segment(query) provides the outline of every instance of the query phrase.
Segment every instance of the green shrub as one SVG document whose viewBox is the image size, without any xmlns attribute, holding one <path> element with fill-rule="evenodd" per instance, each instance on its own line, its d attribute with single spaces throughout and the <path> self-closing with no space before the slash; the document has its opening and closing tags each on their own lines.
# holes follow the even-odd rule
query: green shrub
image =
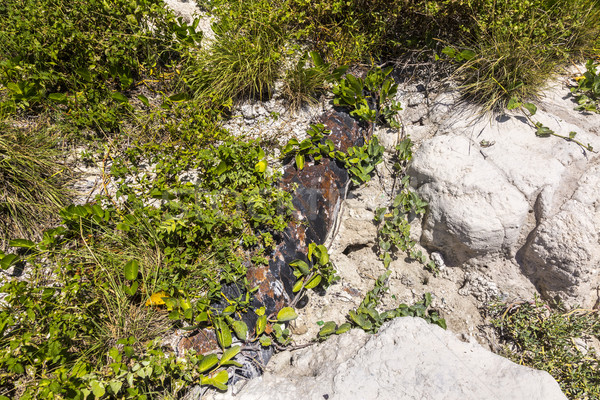
<svg viewBox="0 0 600 400">
<path fill-rule="evenodd" d="M 151 397 L 173 385 L 179 391 L 196 381 L 222 388 L 228 379 L 218 372 L 202 378 L 202 365 L 179 363 L 152 343 L 180 326 L 210 326 L 221 314 L 213 305 L 222 300 L 221 284 L 236 282 L 243 288 L 247 265 L 265 263 L 278 235 L 286 226 L 292 210 L 291 195 L 273 186 L 277 176 L 266 171 L 265 155 L 257 142 L 245 143 L 233 138 L 223 138 L 224 142 L 218 147 L 192 145 L 178 142 L 132 146 L 121 160 L 115 160 L 111 172 L 119 187 L 115 197 L 99 196 L 95 204 L 66 207 L 60 211 L 61 225 L 46 231 L 40 241 L 12 240 L 10 246 L 24 248 L 22 256 L 0 253 L 0 267 L 7 268 L 21 260 L 28 280 L 8 279 L 0 289 L 6 296 L 0 308 L 0 396 L 17 396 L 25 393 L 23 398 L 83 397 L 86 392 L 105 389 L 107 398 L 132 398 Z M 247 310 L 248 298 L 229 299 Z M 142 162 L 153 164 L 152 175 L 142 170 Z M 187 171 L 196 171 L 197 177 L 186 180 L 181 177 Z M 137 363 L 152 369 L 140 373 L 132 366 Z M 156 365 L 173 372 L 173 376 L 165 376 Z"/>
<path fill-rule="evenodd" d="M 176 20 L 160 0 L 116 0 L 109 3 L 102 0 L 5 0 L 0 6 L 0 83 L 8 89 L 8 100 L 0 104 L 4 112 L 22 109 L 36 112 L 47 106 L 51 109 L 64 111 L 72 124 L 90 127 L 99 131 L 109 132 L 118 130 L 126 109 L 121 92 L 132 89 L 137 81 L 150 70 L 159 69 L 178 60 L 181 53 L 197 36 L 191 35 L 185 24 Z"/>
<path fill-rule="evenodd" d="M 110 5 L 100 0 L 45 0 L 41 1 L 23 0 L 5 0 L 0 7 L 0 39 L 3 45 L 0 51 L 0 79 L 3 84 L 10 82 L 27 82 L 35 85 L 36 92 L 62 92 L 81 88 L 86 82 L 99 81 L 110 81 L 119 89 L 127 89 L 140 74 L 142 65 L 151 66 L 160 61 L 167 62 L 172 54 L 171 25 L 175 19 L 167 13 L 160 0 L 143 0 L 134 2 L 123 0 L 113 1 Z"/>
</svg>

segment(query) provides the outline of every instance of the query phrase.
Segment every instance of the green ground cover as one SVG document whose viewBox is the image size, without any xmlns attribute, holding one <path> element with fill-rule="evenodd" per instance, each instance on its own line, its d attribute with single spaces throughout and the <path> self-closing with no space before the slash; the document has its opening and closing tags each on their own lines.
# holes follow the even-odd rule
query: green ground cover
<svg viewBox="0 0 600 400">
<path fill-rule="evenodd" d="M 234 104 L 247 98 L 270 99 L 278 79 L 291 108 L 317 101 L 322 93 L 332 90 L 338 103 L 359 119 L 397 127 L 392 69 L 370 68 L 373 64 L 391 66 L 407 58 L 452 72 L 463 85 L 465 97 L 493 108 L 502 107 L 509 99 L 533 97 L 546 79 L 562 64 L 598 53 L 600 2 L 590 0 L 464 1 L 302 0 L 215 0 L 199 2 L 199 8 L 215 15 L 213 42 L 195 31 L 197 20 L 189 26 L 165 9 L 161 0 L 4 0 L 0 6 L 0 226 L 0 266 L 24 271 L 23 279 L 5 279 L 0 307 L 0 399 L 11 398 L 180 398 L 193 383 L 223 388 L 228 378 L 222 367 L 229 365 L 240 347 L 231 347 L 232 335 L 266 344 L 289 342 L 289 335 L 281 323 L 294 317 L 293 309 L 276 316 L 261 315 L 257 327 L 243 327 L 230 316 L 249 311 L 248 298 L 231 299 L 231 308 L 223 314 L 214 309 L 214 302 L 222 299 L 221 284 L 235 281 L 243 284 L 247 263 L 263 264 L 292 215 L 291 194 L 277 188 L 278 173 L 267 167 L 271 143 L 240 140 L 220 127 Z M 413 251 L 407 232 L 406 213 L 425 209 L 403 180 L 402 193 L 379 217 L 381 257 L 387 267 L 394 250 Z M 213 326 L 224 351 L 220 356 L 189 355 L 183 363 L 161 345 L 160 338 L 177 327 Z M 348 166 L 356 185 L 368 181 L 383 152 L 376 141 L 352 149 L 351 156 L 331 153 L 322 137 L 294 151 L 295 158 L 332 156 Z M 117 181 L 117 193 L 105 189 L 88 205 L 70 205 L 74 195 L 67 190 L 75 161 L 102 165 L 104 177 Z M 426 310 L 432 299 L 380 314 L 373 311 L 383 290 L 383 278 L 347 323 L 374 331 L 385 320 L 401 315 L 419 315 L 443 326 L 438 314 Z M 333 271 L 321 247 L 318 259 L 305 274 L 300 263 L 296 267 L 300 291 L 333 282 Z M 592 72 L 579 87 L 583 107 L 598 103 Z M 343 74 L 349 64 L 364 64 L 372 71 L 363 79 Z M 398 149 L 397 171 L 399 175 L 410 157 L 410 142 L 404 142 Z M 425 255 L 409 254 L 427 264 Z M 266 323 L 274 329 L 266 336 Z"/>
</svg>

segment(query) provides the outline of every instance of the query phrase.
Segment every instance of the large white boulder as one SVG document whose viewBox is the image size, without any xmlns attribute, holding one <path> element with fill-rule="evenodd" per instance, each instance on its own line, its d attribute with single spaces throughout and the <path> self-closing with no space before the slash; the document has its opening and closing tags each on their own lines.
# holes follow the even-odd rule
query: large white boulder
<svg viewBox="0 0 600 400">
<path fill-rule="evenodd" d="M 420 147 L 408 172 L 415 178 L 419 193 L 429 204 L 429 211 L 425 218 L 422 236 L 423 243 L 429 247 L 443 251 L 449 260 L 459 263 L 477 255 L 511 249 L 518 240 L 521 227 L 525 221 L 530 206 L 525 196 L 511 183 L 503 172 L 492 163 L 488 162 L 475 146 L 465 136 L 441 135 L 426 141 Z"/>
<path fill-rule="evenodd" d="M 503 257 L 518 262 L 540 292 L 551 298 L 558 296 L 568 305 L 592 306 L 598 298 L 596 288 L 600 282 L 597 269 L 600 258 L 598 202 L 600 195 L 600 159 L 597 153 L 587 151 L 573 142 L 553 136 L 544 138 L 536 137 L 532 122 L 521 112 L 494 117 L 488 114 L 479 117 L 477 110 L 457 103 L 450 95 L 439 99 L 430 113 L 431 136 L 422 141 L 408 170 L 416 191 L 430 203 L 424 219 L 421 243 L 430 249 L 440 251 L 451 265 L 464 265 L 465 261 L 493 257 Z M 600 115 L 576 112 L 567 87 L 557 82 L 537 104 L 539 109 L 533 120 L 541 122 L 560 135 L 568 137 L 571 132 L 576 132 L 576 139 L 600 150 Z"/>
<path fill-rule="evenodd" d="M 548 297 L 557 297 L 567 304 L 571 303 L 591 307 L 598 301 L 598 288 L 600 284 L 600 275 L 597 270 L 600 266 L 600 244 L 599 240 L 600 222 L 600 163 L 596 161 L 584 174 L 578 182 L 578 188 L 570 199 L 565 202 L 557 213 L 543 220 L 532 234 L 524 252 L 524 259 L 527 273 L 531 275 L 537 287 Z"/>
<path fill-rule="evenodd" d="M 566 399 L 555 380 L 547 373 L 519 365 L 486 350 L 478 344 L 461 342 L 455 335 L 419 318 L 406 317 L 393 320 L 382 327 L 378 334 L 370 336 L 359 330 L 332 337 L 324 343 L 293 352 L 283 352 L 273 357 L 264 376 L 248 382 L 234 398 L 242 400 L 295 399 L 320 400 L 327 399 L 336 400 L 401 400 L 405 399 L 452 400 L 513 399 L 543 400 Z M 231 393 L 210 395 L 214 399 L 232 399 Z"/>
</svg>

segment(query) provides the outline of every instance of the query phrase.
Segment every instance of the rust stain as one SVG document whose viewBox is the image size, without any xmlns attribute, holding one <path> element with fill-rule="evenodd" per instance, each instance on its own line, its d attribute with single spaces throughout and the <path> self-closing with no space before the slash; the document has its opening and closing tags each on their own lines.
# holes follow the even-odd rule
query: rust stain
<svg viewBox="0 0 600 400">
<path fill-rule="evenodd" d="M 188 337 L 184 337 L 180 342 L 178 346 L 178 350 L 180 354 L 184 354 L 186 350 L 192 349 L 201 354 L 206 354 L 220 349 L 216 336 L 215 332 L 210 329 L 202 329 L 201 331 L 193 336 Z"/>
</svg>

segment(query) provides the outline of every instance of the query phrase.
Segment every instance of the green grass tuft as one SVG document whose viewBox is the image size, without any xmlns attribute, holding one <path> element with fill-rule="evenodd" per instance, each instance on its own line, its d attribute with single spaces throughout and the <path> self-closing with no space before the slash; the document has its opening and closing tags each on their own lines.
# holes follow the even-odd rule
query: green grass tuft
<svg viewBox="0 0 600 400">
<path fill-rule="evenodd" d="M 10 127 L 6 125 L 0 125 L 0 199 L 0 234 L 3 243 L 11 237 L 32 238 L 37 236 L 46 223 L 54 220 L 58 210 L 69 200 L 69 192 L 66 187 L 69 177 L 69 171 L 62 160 L 63 154 L 56 146 L 56 142 L 46 129 L 37 129 L 23 130 Z"/>
</svg>

